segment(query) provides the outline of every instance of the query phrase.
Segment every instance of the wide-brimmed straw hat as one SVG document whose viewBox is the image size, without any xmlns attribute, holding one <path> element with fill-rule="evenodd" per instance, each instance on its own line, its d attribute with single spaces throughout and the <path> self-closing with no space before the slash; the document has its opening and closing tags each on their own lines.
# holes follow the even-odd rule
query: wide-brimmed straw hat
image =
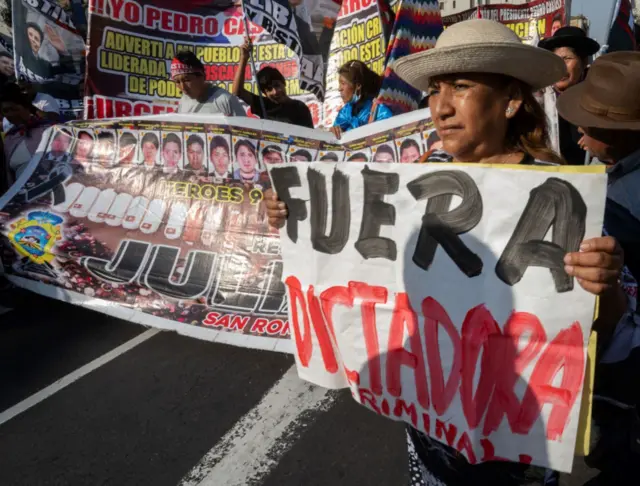
<svg viewBox="0 0 640 486">
<path fill-rule="evenodd" d="M 584 57 L 590 56 L 596 53 L 600 50 L 600 44 L 596 41 L 588 37 L 585 31 L 578 27 L 572 26 L 566 26 L 557 30 L 553 36 L 540 41 L 537 47 L 552 51 L 561 47 L 571 47 L 579 56 Z"/>
<path fill-rule="evenodd" d="M 514 32 L 500 23 L 485 19 L 474 19 L 455 24 L 445 30 L 438 39 L 435 48 L 403 57 L 394 63 L 393 69 L 400 77 L 413 86 L 423 91 L 428 91 L 429 78 L 440 75 L 462 73 L 486 73 L 506 75 L 522 81 L 536 90 L 553 84 L 565 76 L 565 65 L 560 57 L 546 50 L 523 44 Z"/>
<path fill-rule="evenodd" d="M 557 108 L 561 116 L 573 125 L 588 128 L 597 128 L 617 130 L 629 130 L 640 131 L 640 52 L 621 51 L 601 56 L 594 62 L 589 71 L 585 81 L 566 90 L 557 100 Z"/>
</svg>

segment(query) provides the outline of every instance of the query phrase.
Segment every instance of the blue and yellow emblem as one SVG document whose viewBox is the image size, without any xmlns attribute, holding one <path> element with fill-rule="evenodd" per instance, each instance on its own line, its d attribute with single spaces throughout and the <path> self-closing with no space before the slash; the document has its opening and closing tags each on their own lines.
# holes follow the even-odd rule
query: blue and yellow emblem
<svg viewBox="0 0 640 486">
<path fill-rule="evenodd" d="M 11 230 L 8 235 L 8 239 L 19 254 L 37 264 L 43 264 L 51 262 L 55 257 L 51 250 L 61 237 L 61 224 L 64 220 L 59 216 L 47 212 L 37 211 L 28 214 L 26 218 L 22 218 L 14 222 L 10 226 Z"/>
</svg>

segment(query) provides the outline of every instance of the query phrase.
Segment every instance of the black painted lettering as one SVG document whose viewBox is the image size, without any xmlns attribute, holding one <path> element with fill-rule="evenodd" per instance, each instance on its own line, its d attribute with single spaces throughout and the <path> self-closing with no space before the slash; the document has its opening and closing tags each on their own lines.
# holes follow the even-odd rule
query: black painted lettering
<svg viewBox="0 0 640 486">
<path fill-rule="evenodd" d="M 509 241 L 496 266 L 496 275 L 511 287 L 521 280 L 528 266 L 544 267 L 550 269 L 557 292 L 572 291 L 574 284 L 573 278 L 565 273 L 563 259 L 567 252 L 577 251 L 585 233 L 587 208 L 581 195 L 569 182 L 556 178 L 549 178 L 541 185 L 532 190 L 527 204 Z M 551 242 L 544 241 L 544 237 L 553 225 Z"/>
<path fill-rule="evenodd" d="M 325 176 L 318 171 L 310 168 L 307 173 L 310 196 L 310 212 L 311 240 L 313 248 L 317 251 L 328 254 L 336 254 L 341 252 L 348 241 L 351 213 L 349 191 L 349 180 L 347 175 L 335 169 L 332 176 L 332 206 L 331 231 L 327 237 L 326 233 L 328 206 Z"/>
<path fill-rule="evenodd" d="M 463 243 L 459 235 L 467 232 L 474 228 L 480 221 L 483 211 L 482 199 L 477 186 L 472 178 L 466 172 L 455 170 L 444 170 L 423 175 L 407 184 L 409 191 L 416 200 L 429 198 L 413 257 L 414 263 L 424 270 L 428 270 L 433 261 L 438 245 L 440 245 L 463 273 L 469 277 L 477 276 L 482 272 L 483 264 L 480 258 Z M 453 194 L 462 198 L 460 205 L 454 209 L 450 210 Z"/>
<path fill-rule="evenodd" d="M 394 240 L 380 236 L 380 229 L 382 225 L 394 225 L 396 216 L 395 207 L 383 201 L 383 196 L 397 193 L 399 186 L 399 177 L 397 173 L 390 173 L 370 170 L 367 165 L 362 171 L 364 192 L 363 213 L 359 237 L 355 244 L 355 248 L 365 259 L 374 258 L 385 258 L 395 262 L 397 255 L 397 248 Z"/>
<path fill-rule="evenodd" d="M 122 240 L 119 245 L 115 255 L 111 261 L 92 257 L 85 257 L 81 258 L 80 262 L 91 274 L 100 279 L 108 282 L 121 284 L 131 282 L 137 277 L 147 258 L 151 245 L 146 242 L 131 240 Z"/>
</svg>

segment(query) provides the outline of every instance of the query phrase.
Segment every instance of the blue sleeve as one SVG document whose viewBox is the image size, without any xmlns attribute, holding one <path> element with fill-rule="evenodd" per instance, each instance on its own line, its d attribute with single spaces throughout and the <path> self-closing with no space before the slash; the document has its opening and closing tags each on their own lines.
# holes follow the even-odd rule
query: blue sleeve
<svg viewBox="0 0 640 486">
<path fill-rule="evenodd" d="M 343 131 L 347 131 L 354 127 L 352 127 L 351 107 L 346 103 L 340 110 L 334 122 L 333 126 L 339 126 Z"/>
<path fill-rule="evenodd" d="M 392 112 L 387 106 L 383 104 L 378 104 L 376 112 L 375 121 L 378 121 L 386 119 L 393 117 L 393 113 Z"/>
</svg>

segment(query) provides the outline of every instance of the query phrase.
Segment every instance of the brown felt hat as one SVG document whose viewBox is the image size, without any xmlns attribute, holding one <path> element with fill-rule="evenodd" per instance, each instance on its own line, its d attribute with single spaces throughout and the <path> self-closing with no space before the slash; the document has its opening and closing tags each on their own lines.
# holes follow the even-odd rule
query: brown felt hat
<svg viewBox="0 0 640 486">
<path fill-rule="evenodd" d="M 585 81 L 566 90 L 557 100 L 557 108 L 561 116 L 574 125 L 582 127 L 621 130 L 640 130 L 640 52 L 621 51 L 601 56 L 594 62 L 589 71 Z"/>
</svg>

